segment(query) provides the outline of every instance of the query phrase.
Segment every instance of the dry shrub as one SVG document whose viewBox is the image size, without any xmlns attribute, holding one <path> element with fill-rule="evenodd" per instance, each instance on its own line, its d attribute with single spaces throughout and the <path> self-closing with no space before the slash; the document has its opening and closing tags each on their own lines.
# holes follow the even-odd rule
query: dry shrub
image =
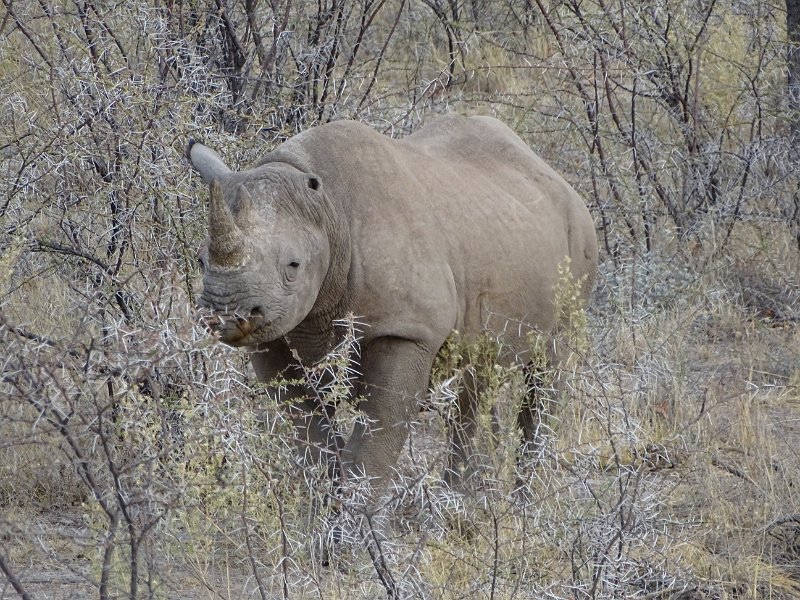
<svg viewBox="0 0 800 600">
<path fill-rule="evenodd" d="M 654 598 L 792 598 L 798 591 L 798 356 L 798 185 L 783 78 L 786 48 L 785 14 L 769 2 L 560 2 L 272 2 L 67 4 L 7 1 L 0 29 L 0 469 L 0 595 L 174 597 L 327 597 Z M 334 118 L 355 117 L 398 137 L 444 111 L 492 114 L 508 122 L 581 192 L 596 217 L 603 261 L 586 321 L 588 336 L 571 337 L 584 321 L 568 285 L 560 296 L 575 328 L 563 332 L 564 358 L 554 377 L 542 447 L 532 464 L 520 464 L 514 413 L 523 393 L 520 374 L 487 367 L 496 376 L 485 395 L 481 423 L 482 482 L 474 497 L 464 497 L 443 486 L 445 420 L 436 411 L 422 412 L 401 464 L 388 515 L 393 533 L 375 545 L 359 497 L 338 498 L 319 469 L 300 469 L 278 399 L 255 380 L 243 356 L 210 344 L 192 312 L 199 279 L 193 254 L 205 231 L 204 192 L 183 158 L 188 137 L 201 138 L 241 167 L 296 131 Z M 428 404 L 445 413 L 459 384 L 450 364 L 436 374 Z M 346 391 L 348 347 L 306 375 L 328 367 Z M 333 531 L 343 539 L 324 567 L 319 538 Z M 359 415 L 344 405 L 339 425 L 345 433 Z M 499 435 L 491 431 L 491 406 L 502 419 Z"/>
</svg>

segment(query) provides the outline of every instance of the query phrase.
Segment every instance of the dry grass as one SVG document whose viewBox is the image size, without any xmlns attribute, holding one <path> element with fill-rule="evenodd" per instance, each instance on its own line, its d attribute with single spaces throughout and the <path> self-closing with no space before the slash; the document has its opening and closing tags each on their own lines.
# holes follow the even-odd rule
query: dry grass
<svg viewBox="0 0 800 600">
<path fill-rule="evenodd" d="M 480 14 L 451 14 L 453 3 L 388 1 L 366 30 L 357 11 L 332 20 L 304 1 L 289 3 L 289 29 L 277 33 L 275 62 L 269 63 L 270 28 L 257 43 L 245 7 L 258 4 L 257 22 L 281 24 L 270 3 L 229 3 L 230 29 L 212 2 L 185 13 L 140 2 L 99 7 L 86 22 L 58 3 L 9 2 L 0 37 L 0 496 L 0 598 L 35 597 L 268 598 L 375 598 L 391 589 L 403 598 L 665 598 L 786 599 L 800 597 L 800 298 L 796 163 L 786 142 L 784 16 L 768 3 L 717 2 L 708 15 L 681 0 L 634 3 L 470 3 Z M 541 450 L 530 464 L 518 465 L 514 413 L 522 394 L 520 376 L 498 371 L 481 414 L 482 485 L 468 498 L 444 486 L 446 413 L 457 381 L 440 371 L 399 466 L 397 487 L 384 513 L 391 523 L 378 555 L 368 553 L 362 538 L 371 534 L 358 496 L 337 497 L 321 470 L 297 465 L 292 434 L 275 399 L 256 383 L 244 356 L 210 343 L 191 310 L 198 283 L 193 254 L 204 231 L 203 193 L 181 155 L 188 137 L 197 137 L 222 150 L 232 165 L 248 164 L 278 140 L 327 118 L 355 117 L 398 136 L 443 111 L 492 114 L 508 122 L 581 192 L 596 217 L 603 262 L 584 331 L 568 286 L 558 294 L 575 329 L 562 332 L 566 347 Z M 328 365 L 344 392 L 350 348 L 342 347 Z M 333 527 L 342 539 L 324 565 L 321 540 Z M 503 422 L 498 438 L 490 436 L 492 404 Z M 358 415 L 344 406 L 340 425 L 345 431 Z M 247 62 L 236 66 L 236 41 L 246 49 Z"/>
<path fill-rule="evenodd" d="M 518 471 L 510 405 L 519 401 L 518 379 L 500 378 L 492 396 L 506 422 L 500 439 L 485 448 L 483 488 L 470 500 L 443 487 L 444 422 L 437 412 L 422 413 L 402 463 L 400 485 L 391 511 L 394 533 L 385 551 L 398 591 L 407 596 L 457 598 L 481 596 L 507 598 L 644 596 L 655 597 L 793 598 L 798 592 L 798 501 L 794 490 L 800 480 L 800 394 L 797 387 L 800 332 L 795 322 L 765 317 L 739 294 L 741 283 L 727 271 L 711 271 L 686 282 L 692 293 L 677 294 L 637 315 L 602 301 L 611 296 L 608 279 L 601 281 L 590 320 L 590 352 L 571 362 L 562 399 L 556 403 L 544 452 L 530 469 Z M 339 547 L 332 567 L 320 565 L 312 533 L 326 530 L 322 521 L 307 523 L 308 488 L 293 465 L 290 431 L 266 396 L 247 387 L 252 378 L 232 352 L 208 346 L 202 351 L 218 392 L 203 398 L 191 390 L 163 395 L 155 404 L 135 388 L 117 392 L 118 422 L 112 430 L 120 446 L 108 456 L 142 497 L 134 503 L 144 523 L 153 510 L 162 515 L 142 541 L 141 562 L 154 579 L 147 584 L 157 597 L 242 597 L 260 589 L 293 597 L 373 597 L 383 589 L 374 577 L 374 563 L 360 546 L 357 506 L 351 507 L 353 541 Z M 4 536 L 11 541 L 7 555 L 32 595 L 60 598 L 95 587 L 108 521 L 85 483 L 74 477 L 74 456 L 57 451 L 65 440 L 44 426 L 30 432 L 30 408 L 4 414 Z M 128 589 L 129 557 L 122 544 L 110 564 L 112 590 Z M 326 490 L 320 473 L 312 476 L 312 496 Z M 440 388 L 431 404 L 442 406 L 449 391 Z M 526 495 L 515 491 L 522 476 L 527 482 Z M 636 291 L 622 288 L 613 292 L 628 298 Z M 173 352 L 184 342 L 172 339 Z"/>
</svg>

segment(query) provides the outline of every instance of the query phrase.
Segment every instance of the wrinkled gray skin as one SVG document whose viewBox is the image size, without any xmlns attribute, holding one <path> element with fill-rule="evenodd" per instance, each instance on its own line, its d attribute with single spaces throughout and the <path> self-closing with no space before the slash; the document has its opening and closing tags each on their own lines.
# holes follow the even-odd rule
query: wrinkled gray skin
<svg viewBox="0 0 800 600">
<path fill-rule="evenodd" d="M 215 152 L 200 144 L 190 146 L 190 160 L 211 190 L 209 241 L 201 253 L 205 276 L 201 303 L 221 314 L 216 326 L 222 342 L 249 349 L 256 374 L 265 383 L 280 374 L 291 377 L 299 374 L 294 354 L 308 365 L 322 358 L 339 340 L 333 321 L 352 313 L 366 324 L 361 342 L 360 379 L 354 394 L 372 426 L 358 426 L 341 450 L 326 426 L 328 416 L 300 386 L 287 391 L 299 437 L 309 442 L 311 460 L 318 460 L 325 451 L 341 456 L 342 475 L 366 473 L 379 486 L 388 479 L 401 451 L 420 398 L 427 392 L 433 358 L 453 329 L 470 338 L 490 330 L 503 344 L 502 362 L 527 365 L 529 331 L 551 332 L 555 326 L 554 293 L 558 265 L 570 256 L 573 276 L 586 276 L 584 291 L 590 291 L 597 266 L 597 245 L 591 214 L 571 187 L 524 144 L 513 131 L 492 117 L 443 117 L 405 139 L 392 140 L 359 123 L 342 121 L 315 127 L 285 142 L 251 169 L 232 172 Z M 466 486 L 475 413 L 474 392 L 477 382 L 460 397 L 460 424 L 452 429 L 449 481 Z M 518 420 L 524 437 L 532 442 L 536 426 L 536 402 L 527 402 Z"/>
</svg>

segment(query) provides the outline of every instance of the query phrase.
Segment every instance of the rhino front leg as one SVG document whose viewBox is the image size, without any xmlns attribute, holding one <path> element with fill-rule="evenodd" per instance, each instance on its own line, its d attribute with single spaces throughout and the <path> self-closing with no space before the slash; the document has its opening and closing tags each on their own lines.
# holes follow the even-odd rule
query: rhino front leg
<svg viewBox="0 0 800 600">
<path fill-rule="evenodd" d="M 326 465 L 329 477 L 334 479 L 338 476 L 340 454 L 345 443 L 335 427 L 333 407 L 321 406 L 315 401 L 307 398 L 308 391 L 304 387 L 294 386 L 284 398 L 285 405 L 295 429 L 295 442 L 301 462 L 304 466 Z M 291 393 L 292 399 L 288 400 Z"/>
<path fill-rule="evenodd" d="M 359 391 L 363 398 L 358 407 L 365 416 L 365 422 L 358 422 L 343 451 L 344 475 L 345 479 L 361 476 L 368 478 L 375 496 L 383 492 L 390 478 L 408 435 L 410 421 L 416 413 L 420 395 L 427 390 L 433 357 L 430 348 L 422 343 L 395 337 L 384 337 L 372 341 L 363 349 L 362 358 L 363 382 Z"/>
<path fill-rule="evenodd" d="M 323 405 L 317 400 L 315 395 L 303 385 L 293 384 L 276 391 L 295 428 L 295 440 L 300 461 L 304 465 L 310 467 L 321 464 L 326 464 L 330 475 L 334 476 L 337 470 L 341 450 L 344 444 L 333 424 L 333 407 Z M 283 340 L 271 343 L 251 355 L 252 364 L 260 380 L 269 383 L 279 377 L 297 380 L 301 380 L 304 374 Z"/>
</svg>

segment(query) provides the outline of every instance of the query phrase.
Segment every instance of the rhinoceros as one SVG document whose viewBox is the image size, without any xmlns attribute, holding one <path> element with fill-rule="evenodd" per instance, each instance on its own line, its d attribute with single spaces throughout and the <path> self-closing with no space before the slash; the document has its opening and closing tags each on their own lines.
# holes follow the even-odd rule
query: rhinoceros
<svg viewBox="0 0 800 600">
<path fill-rule="evenodd" d="M 558 325 L 554 295 L 561 264 L 569 258 L 573 277 L 582 282 L 584 296 L 590 290 L 597 266 L 597 240 L 591 215 L 578 194 L 507 126 L 494 118 L 446 116 L 401 139 L 391 139 L 358 122 L 338 121 L 314 127 L 284 142 L 249 169 L 232 172 L 214 150 L 191 141 L 188 157 L 210 189 L 209 239 L 200 253 L 204 285 L 200 303 L 223 316 L 215 324 L 222 343 L 248 349 L 257 378 L 268 383 L 280 375 L 296 379 L 301 372 L 298 365 L 319 362 L 336 344 L 341 333 L 335 322 L 351 313 L 364 323 L 356 371 L 361 375 L 352 393 L 365 417 L 341 448 L 330 425 L 330 406 L 320 406 L 309 392 L 298 385 L 285 392 L 299 436 L 313 449 L 313 461 L 328 455 L 341 457 L 340 475 L 366 475 L 379 487 L 391 477 L 421 398 L 427 393 L 433 360 L 453 331 L 466 341 L 490 333 L 501 348 L 496 360 L 524 368 L 530 361 L 530 332 L 547 335 Z M 475 430 L 475 395 L 464 385 L 451 438 L 449 480 L 457 484 L 469 470 L 471 436 Z M 524 402 L 519 421 L 524 441 L 534 439 L 535 402 Z"/>
</svg>

